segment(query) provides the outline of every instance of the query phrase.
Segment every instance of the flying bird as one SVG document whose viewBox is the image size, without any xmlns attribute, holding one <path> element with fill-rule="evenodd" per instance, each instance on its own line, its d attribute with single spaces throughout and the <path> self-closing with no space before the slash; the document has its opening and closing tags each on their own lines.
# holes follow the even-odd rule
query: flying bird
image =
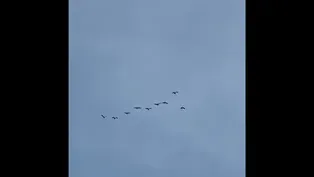
<svg viewBox="0 0 314 177">
<path fill-rule="evenodd" d="M 130 114 L 130 112 L 123 112 L 126 114 Z"/>
<path fill-rule="evenodd" d="M 154 105 L 158 106 L 160 106 L 158 105 L 162 103 L 154 103 Z"/>
<path fill-rule="evenodd" d="M 134 109 L 141 109 L 141 107 L 134 107 Z"/>
<path fill-rule="evenodd" d="M 179 93 L 177 92 L 179 91 L 175 91 L 171 93 L 176 94 Z"/>
<path fill-rule="evenodd" d="M 182 106 L 180 109 L 184 109 L 186 108 Z"/>
<path fill-rule="evenodd" d="M 168 102 L 162 102 L 162 104 L 168 104 Z"/>
<path fill-rule="evenodd" d="M 118 119 L 118 117 L 111 117 L 114 119 Z"/>
<path fill-rule="evenodd" d="M 108 117 L 106 116 L 100 115 L 104 118 Z"/>
<path fill-rule="evenodd" d="M 153 109 L 151 108 L 144 108 L 148 110 Z"/>
</svg>

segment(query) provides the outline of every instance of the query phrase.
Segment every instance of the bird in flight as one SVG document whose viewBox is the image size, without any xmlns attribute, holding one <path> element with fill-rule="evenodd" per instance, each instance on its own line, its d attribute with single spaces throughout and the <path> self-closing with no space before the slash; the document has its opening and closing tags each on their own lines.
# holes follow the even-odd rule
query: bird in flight
<svg viewBox="0 0 314 177">
<path fill-rule="evenodd" d="M 154 105 L 158 106 L 160 106 L 158 105 L 162 103 L 154 103 Z"/>
<path fill-rule="evenodd" d="M 141 109 L 141 107 L 134 107 L 134 109 Z"/>
<path fill-rule="evenodd" d="M 177 94 L 178 92 L 179 91 L 176 91 L 172 92 L 172 94 Z"/>
<path fill-rule="evenodd" d="M 126 114 L 130 114 L 130 112 L 123 112 Z"/>
<path fill-rule="evenodd" d="M 106 116 L 100 115 L 104 118 L 106 118 Z"/>
<path fill-rule="evenodd" d="M 180 109 L 184 109 L 186 108 L 182 106 Z"/>
<path fill-rule="evenodd" d="M 148 110 L 153 109 L 151 108 L 144 108 Z"/>
<path fill-rule="evenodd" d="M 111 117 L 114 119 L 118 119 L 118 117 Z"/>
<path fill-rule="evenodd" d="M 162 104 L 168 104 L 168 102 L 162 102 Z"/>
</svg>

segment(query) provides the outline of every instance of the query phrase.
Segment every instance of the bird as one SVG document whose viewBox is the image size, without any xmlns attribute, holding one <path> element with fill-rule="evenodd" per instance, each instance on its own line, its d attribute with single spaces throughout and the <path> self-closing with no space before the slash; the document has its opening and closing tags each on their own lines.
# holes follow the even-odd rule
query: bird
<svg viewBox="0 0 314 177">
<path fill-rule="evenodd" d="M 134 109 L 141 109 L 141 107 L 134 107 Z"/>
<path fill-rule="evenodd" d="M 184 109 L 186 108 L 182 106 L 180 109 Z"/>
<path fill-rule="evenodd" d="M 175 91 L 171 93 L 176 94 L 179 93 L 177 92 L 179 91 Z"/>
<path fill-rule="evenodd" d="M 162 104 L 168 104 L 168 102 L 162 102 Z"/>
<path fill-rule="evenodd" d="M 118 119 L 118 117 L 111 117 L 114 119 Z"/>
<path fill-rule="evenodd" d="M 160 106 L 158 105 L 162 103 L 154 103 L 154 105 L 158 106 Z"/>
<path fill-rule="evenodd" d="M 123 112 L 126 114 L 130 114 L 130 112 Z"/>
<path fill-rule="evenodd" d="M 106 116 L 100 115 L 104 118 L 108 117 Z"/>
<path fill-rule="evenodd" d="M 148 110 L 153 109 L 151 108 L 144 108 Z"/>
</svg>

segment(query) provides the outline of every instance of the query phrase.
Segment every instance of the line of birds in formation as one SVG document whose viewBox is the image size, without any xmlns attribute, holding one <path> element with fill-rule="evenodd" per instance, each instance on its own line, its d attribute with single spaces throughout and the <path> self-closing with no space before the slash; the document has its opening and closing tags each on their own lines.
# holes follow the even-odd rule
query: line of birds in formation
<svg viewBox="0 0 314 177">
<path fill-rule="evenodd" d="M 168 104 L 168 102 L 164 101 L 165 102 L 155 103 L 154 104 L 154 105 L 159 106 L 161 104 Z M 174 92 L 171 93 L 175 95 L 179 93 L 178 91 L 174 91 Z M 139 107 L 134 107 L 134 109 L 142 109 L 142 107 L 141 107 L 137 106 Z M 145 109 L 149 111 L 149 110 L 153 108 L 149 107 L 146 107 Z M 183 110 L 186 108 L 182 106 L 181 105 L 180 109 Z M 129 114 L 131 113 L 129 112 L 124 112 L 124 114 L 128 115 Z M 102 115 L 101 114 L 102 118 L 106 118 L 107 116 Z M 112 119 L 118 119 L 118 117 L 112 117 Z"/>
</svg>

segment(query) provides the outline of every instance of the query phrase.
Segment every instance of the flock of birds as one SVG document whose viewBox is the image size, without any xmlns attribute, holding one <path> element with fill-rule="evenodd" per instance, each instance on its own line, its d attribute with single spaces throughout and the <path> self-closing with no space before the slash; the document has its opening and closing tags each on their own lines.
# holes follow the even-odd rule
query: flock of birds
<svg viewBox="0 0 314 177">
<path fill-rule="evenodd" d="M 168 102 L 164 101 L 163 102 L 155 103 L 154 104 L 155 106 L 159 106 L 161 104 L 168 104 Z M 152 109 L 151 107 L 146 107 L 143 109 L 146 109 L 148 111 Z M 176 95 L 176 94 L 180 93 L 177 91 L 173 91 L 172 94 Z M 185 107 L 181 106 L 180 108 L 181 110 L 185 110 Z M 134 107 L 134 109 L 142 109 L 142 107 Z M 129 115 L 127 114 L 131 114 L 131 112 L 124 112 L 124 114 Z M 107 116 L 102 115 L 101 114 L 102 118 L 106 118 Z M 112 117 L 112 119 L 118 119 L 118 117 L 114 117 L 116 116 Z"/>
</svg>

